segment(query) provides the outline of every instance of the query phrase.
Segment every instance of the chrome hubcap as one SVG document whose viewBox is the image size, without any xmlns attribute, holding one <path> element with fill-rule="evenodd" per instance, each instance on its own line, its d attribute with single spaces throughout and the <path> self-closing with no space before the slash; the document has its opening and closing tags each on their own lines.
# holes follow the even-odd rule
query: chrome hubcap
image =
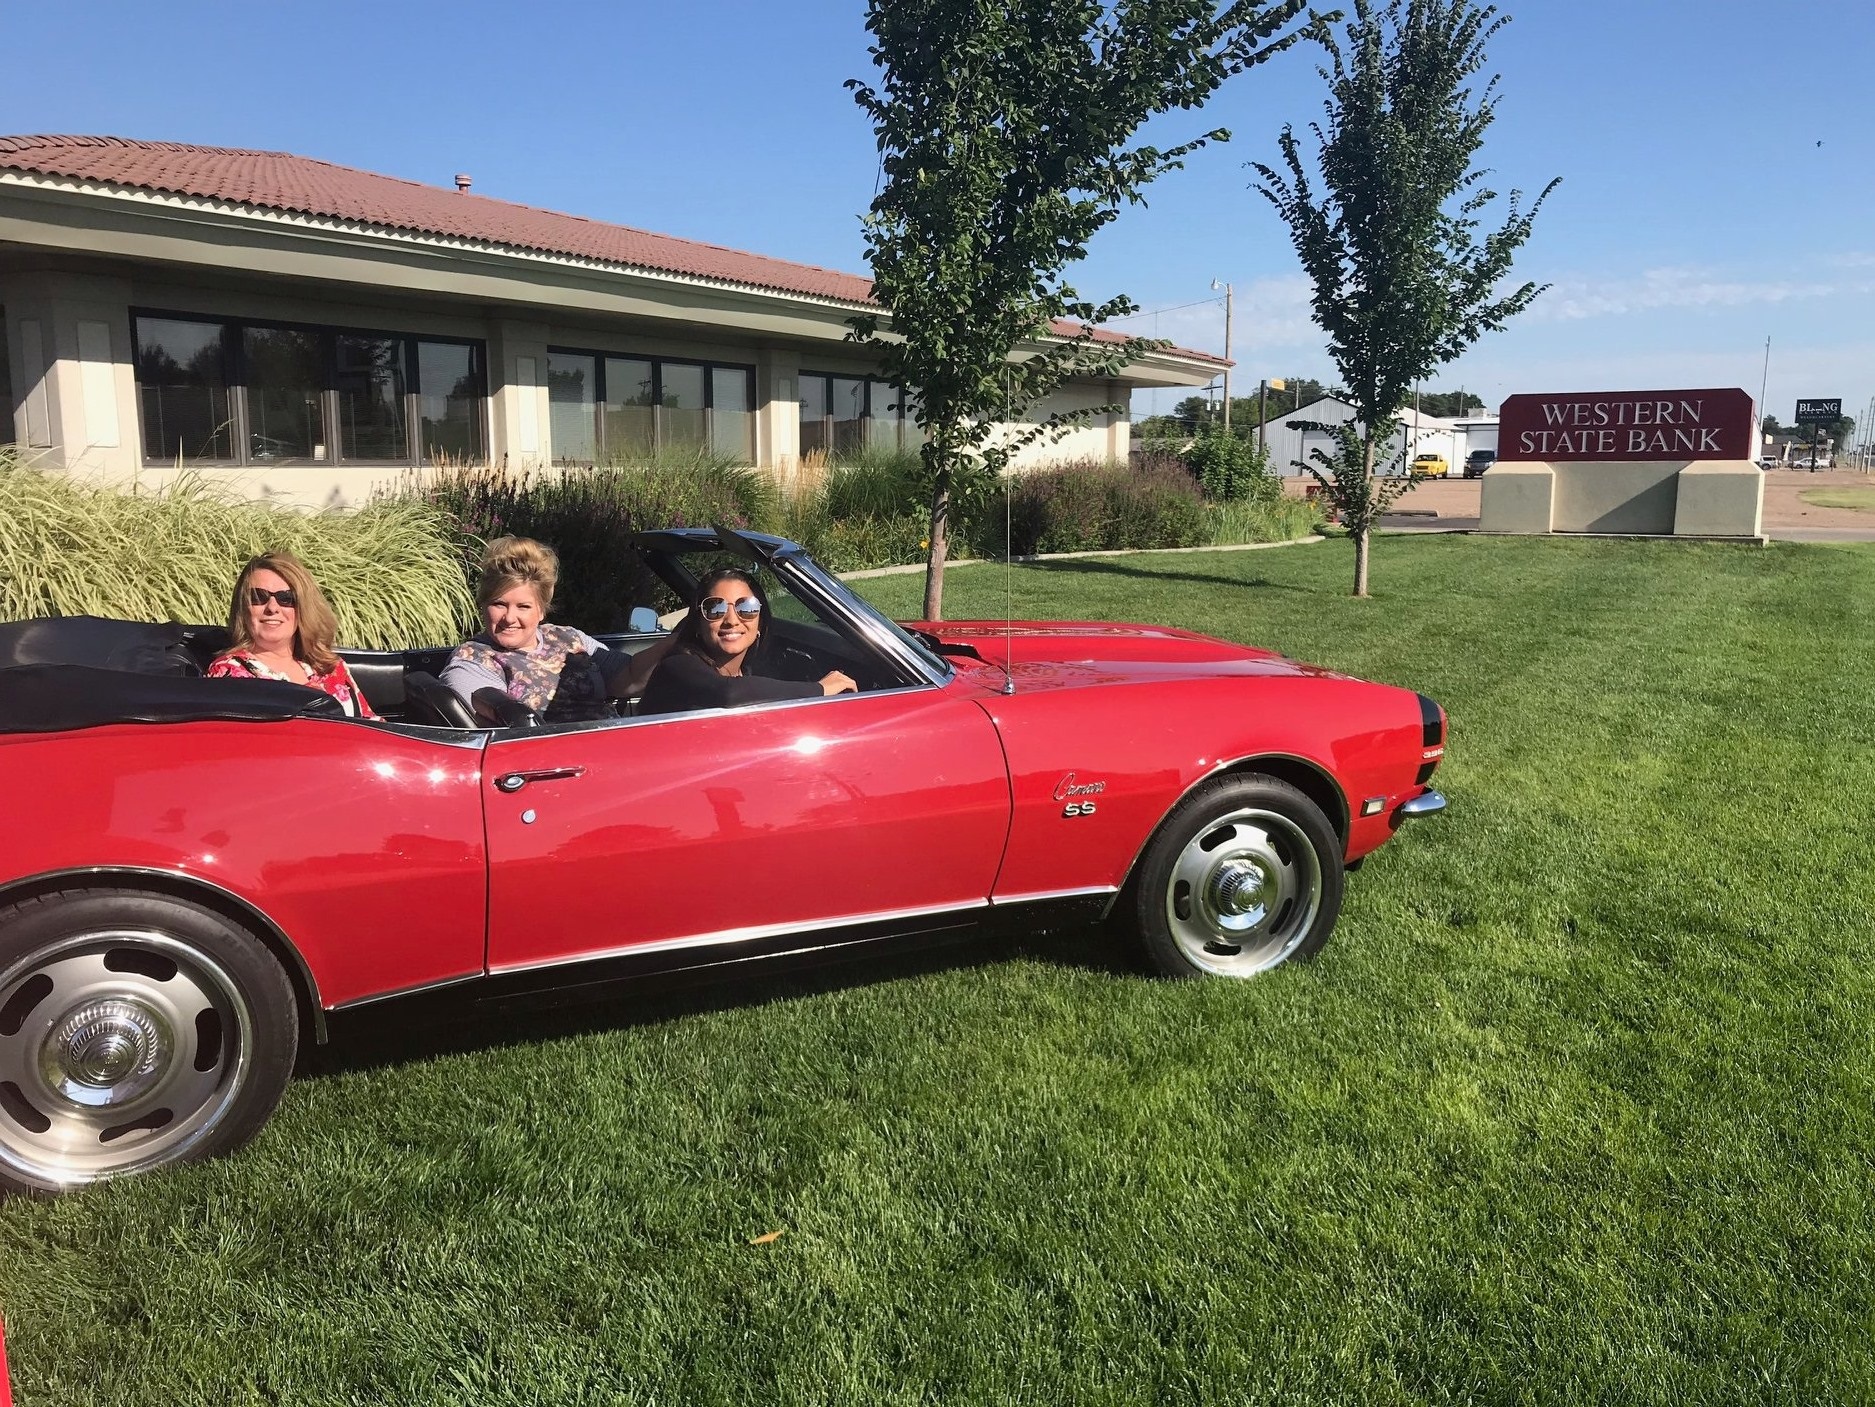
<svg viewBox="0 0 1875 1407">
<path fill-rule="evenodd" d="M 199 949 L 157 931 L 121 929 L 83 933 L 50 945 L 0 973 L 0 1165 L 29 1184 L 53 1188 L 73 1186 L 176 1161 L 216 1127 L 243 1085 L 253 1048 L 252 1015 L 238 985 L 221 965 Z"/>
<path fill-rule="evenodd" d="M 1289 816 L 1260 808 L 1247 808 L 1219 817 L 1194 836 L 1175 860 L 1165 896 L 1166 914 L 1172 936 L 1185 957 L 1198 968 L 1225 976 L 1248 977 L 1282 963 L 1307 939 L 1320 912 L 1324 883 L 1321 863 L 1306 833 Z"/>
<path fill-rule="evenodd" d="M 160 1014 L 136 1002 L 118 997 L 84 1004 L 56 1025 L 41 1050 L 41 1070 L 48 1088 L 79 1105 L 98 1107 L 126 1104 L 148 1090 L 159 1079 L 170 1058 L 173 1042 Z"/>
</svg>

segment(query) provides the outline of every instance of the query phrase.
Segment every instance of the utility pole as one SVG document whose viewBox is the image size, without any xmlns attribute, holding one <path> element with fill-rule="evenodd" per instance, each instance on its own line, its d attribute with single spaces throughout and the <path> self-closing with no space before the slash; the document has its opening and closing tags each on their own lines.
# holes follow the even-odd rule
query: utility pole
<svg viewBox="0 0 1875 1407">
<path fill-rule="evenodd" d="M 1223 390 L 1224 402 L 1222 423 L 1225 434 L 1229 434 L 1231 413 L 1230 370 L 1233 312 L 1233 288 L 1230 282 L 1219 283 L 1215 278 L 1211 283 L 1211 289 L 1215 291 L 1222 287 L 1225 294 L 1225 317 L 1224 356 L 1226 363 L 1223 373 Z"/>
</svg>

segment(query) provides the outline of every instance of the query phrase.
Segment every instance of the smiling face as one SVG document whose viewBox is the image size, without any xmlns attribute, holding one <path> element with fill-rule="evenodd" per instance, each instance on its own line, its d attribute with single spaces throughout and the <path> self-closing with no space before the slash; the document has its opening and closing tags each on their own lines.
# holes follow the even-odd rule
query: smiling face
<svg viewBox="0 0 1875 1407">
<path fill-rule="evenodd" d="M 490 600 L 484 608 L 485 626 L 490 637 L 500 650 L 525 650 L 533 648 L 538 642 L 538 628 L 544 615 L 543 605 L 538 592 L 532 585 L 517 582 L 510 585 Z"/>
<path fill-rule="evenodd" d="M 250 572 L 245 587 L 248 630 L 255 649 L 263 653 L 292 655 L 299 624 L 297 601 L 288 582 L 278 572 L 262 567 Z M 281 603 L 280 592 L 294 605 Z"/>
<path fill-rule="evenodd" d="M 758 603 L 748 582 L 738 577 L 725 577 L 712 585 L 701 605 L 703 638 L 707 647 L 722 662 L 737 661 L 756 643 L 761 625 Z"/>
</svg>

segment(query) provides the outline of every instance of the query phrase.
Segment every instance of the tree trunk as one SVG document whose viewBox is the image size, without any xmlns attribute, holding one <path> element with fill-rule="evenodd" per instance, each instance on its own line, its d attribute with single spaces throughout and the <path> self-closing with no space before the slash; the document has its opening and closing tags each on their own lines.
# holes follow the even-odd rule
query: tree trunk
<svg viewBox="0 0 1875 1407">
<path fill-rule="evenodd" d="M 927 622 L 941 622 L 944 567 L 947 554 L 949 492 L 947 478 L 940 477 L 933 501 L 928 540 L 927 572 L 922 617 Z"/>
<path fill-rule="evenodd" d="M 1355 548 L 1355 580 L 1353 594 L 1358 598 L 1368 597 L 1369 574 L 1370 524 L 1373 486 L 1372 482 L 1375 451 L 1371 432 L 1364 437 L 1364 453 L 1362 495 L 1364 502 L 1362 517 L 1354 534 Z"/>
</svg>

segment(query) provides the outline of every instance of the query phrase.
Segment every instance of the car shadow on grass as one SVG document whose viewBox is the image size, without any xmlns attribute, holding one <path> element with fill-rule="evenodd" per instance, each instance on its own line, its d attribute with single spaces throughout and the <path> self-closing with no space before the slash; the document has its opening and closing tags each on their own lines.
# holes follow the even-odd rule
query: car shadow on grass
<svg viewBox="0 0 1875 1407">
<path fill-rule="evenodd" d="M 709 968 L 637 978 L 568 991 L 485 997 L 470 983 L 328 1014 L 330 1040 L 324 1045 L 303 1044 L 295 1078 L 307 1079 L 664 1022 L 695 1015 L 753 1007 L 929 975 L 1025 960 L 1145 980 L 1145 971 L 1134 944 L 1108 924 L 1034 934 L 980 933 L 937 941 L 928 938 L 824 951 L 807 958 L 776 958 L 748 968 Z"/>
</svg>

